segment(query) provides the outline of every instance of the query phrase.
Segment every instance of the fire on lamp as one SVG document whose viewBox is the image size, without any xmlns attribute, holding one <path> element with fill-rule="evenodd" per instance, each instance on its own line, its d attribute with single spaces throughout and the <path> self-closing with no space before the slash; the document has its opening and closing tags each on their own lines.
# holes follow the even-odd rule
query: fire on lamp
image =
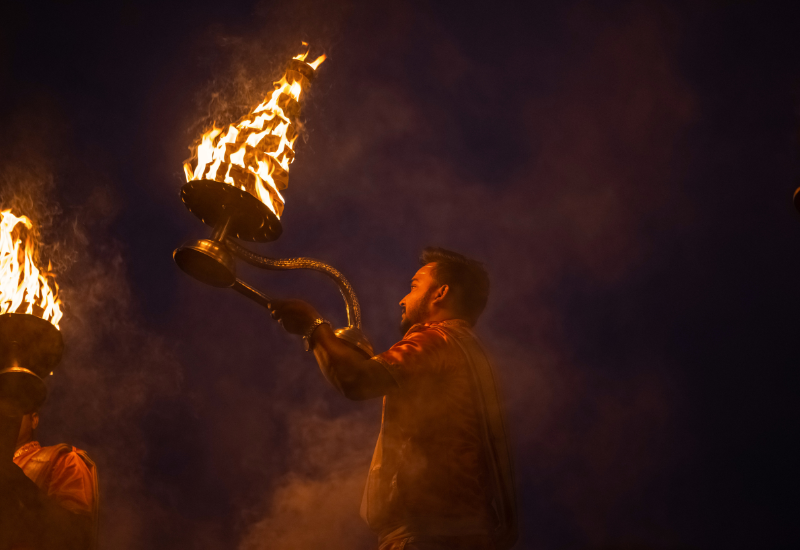
<svg viewBox="0 0 800 550">
<path fill-rule="evenodd" d="M 195 148 L 193 157 L 183 164 L 187 182 L 181 189 L 181 198 L 188 210 L 213 229 L 212 238 L 192 241 L 175 250 L 173 257 L 180 268 L 193 277 L 209 285 L 233 289 L 263 306 L 268 306 L 270 298 L 237 278 L 234 255 L 254 266 L 270 270 L 308 269 L 321 272 L 333 279 L 344 297 L 349 326 L 335 330 L 337 336 L 368 355 L 373 355 L 372 347 L 361 331 L 360 307 L 352 286 L 340 272 L 328 264 L 309 258 L 275 259 L 259 255 L 238 243 L 235 239 L 253 242 L 275 241 L 282 233 L 281 217 L 285 203 L 282 193 L 288 186 L 289 166 L 295 158 L 294 144 L 298 136 L 297 119 L 300 113 L 300 98 L 315 78 L 317 69 L 325 59 L 324 55 L 311 62 L 306 61 L 308 51 L 289 60 L 284 76 L 275 85 L 275 90 L 250 113 L 224 130 L 215 126 L 203 135 Z"/>
<path fill-rule="evenodd" d="M 47 389 L 44 380 L 53 370 L 60 361 L 63 351 L 63 341 L 58 325 L 62 315 L 58 287 L 48 265 L 48 271 L 42 271 L 38 268 L 34 224 L 25 216 L 16 216 L 9 210 L 3 210 L 0 222 L 0 400 L 13 404 L 17 410 L 24 414 L 37 410 L 46 399 Z"/>
</svg>

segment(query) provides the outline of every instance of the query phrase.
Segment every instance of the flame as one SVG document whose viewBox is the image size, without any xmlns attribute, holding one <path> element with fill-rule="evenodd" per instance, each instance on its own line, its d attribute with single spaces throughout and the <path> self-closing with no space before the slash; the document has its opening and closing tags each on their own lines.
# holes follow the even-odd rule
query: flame
<svg viewBox="0 0 800 550">
<path fill-rule="evenodd" d="M 197 164 L 192 168 L 193 158 L 183 164 L 187 181 L 202 179 L 214 180 L 227 183 L 250 193 L 266 204 L 277 217 L 281 216 L 285 202 L 281 192 L 287 188 L 289 167 L 294 159 L 294 144 L 298 136 L 294 122 L 299 113 L 299 103 L 303 90 L 308 84 L 308 78 L 296 70 L 290 68 L 275 85 L 275 90 L 268 96 L 250 113 L 226 129 L 213 127 L 202 135 L 196 151 Z M 309 50 L 292 58 L 302 62 L 315 70 L 327 58 L 323 54 L 311 63 L 305 61 Z"/>
<path fill-rule="evenodd" d="M 302 45 L 307 47 L 306 52 L 298 55 L 292 58 L 294 59 L 302 61 L 306 61 L 305 60 L 310 50 L 308 47 L 308 43 L 306 42 L 301 42 Z"/>
<path fill-rule="evenodd" d="M 312 68 L 316 70 L 319 65 L 327 59 L 327 57 L 323 54 L 314 61 L 310 63 L 308 63 Z"/>
<path fill-rule="evenodd" d="M 1 218 L 0 223 L 0 315 L 8 312 L 34 314 L 48 321 L 58 328 L 58 323 L 62 316 L 60 300 L 58 296 L 58 287 L 51 272 L 52 266 L 48 264 L 48 270 L 43 272 L 35 265 L 36 249 L 32 220 L 25 216 L 16 216 L 9 210 L 3 210 L 0 214 Z"/>
</svg>

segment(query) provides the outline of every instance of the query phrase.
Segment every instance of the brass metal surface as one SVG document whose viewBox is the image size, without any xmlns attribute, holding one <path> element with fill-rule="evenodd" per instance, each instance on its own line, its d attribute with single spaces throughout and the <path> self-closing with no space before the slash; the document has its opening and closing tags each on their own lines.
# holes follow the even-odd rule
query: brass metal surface
<svg viewBox="0 0 800 550">
<path fill-rule="evenodd" d="M 316 71 L 309 65 L 305 62 L 297 59 L 293 59 L 288 62 L 287 66 L 287 70 L 291 71 L 295 71 L 300 74 L 311 82 L 315 79 L 316 75 Z"/>
<path fill-rule="evenodd" d="M 356 347 L 368 357 L 372 357 L 374 353 L 373 347 L 367 338 L 360 329 L 352 326 L 336 329 L 334 332 L 337 337 Z"/>
<path fill-rule="evenodd" d="M 175 261 L 182 270 L 194 278 L 206 284 L 217 287 L 232 287 L 236 281 L 235 264 L 233 257 L 224 245 L 214 240 L 208 239 L 202 239 L 194 241 L 190 241 L 174 251 L 173 256 Z"/>
<path fill-rule="evenodd" d="M 268 309 L 269 309 L 272 298 L 242 281 L 237 279 L 232 288 L 239 293 Z"/>
<path fill-rule="evenodd" d="M 9 402 L 22 414 L 28 414 L 39 409 L 46 399 L 47 395 L 47 388 L 43 380 L 31 371 L 23 368 L 11 368 L 0 371 L 0 399 Z"/>
<path fill-rule="evenodd" d="M 46 398 L 47 390 L 43 381 L 55 368 L 60 361 L 63 354 L 63 339 L 60 331 L 47 321 L 33 315 L 16 313 L 7 313 L 0 316 L 0 397 L 15 403 L 26 412 L 31 412 L 41 406 Z"/>
<path fill-rule="evenodd" d="M 278 218 L 266 205 L 253 195 L 226 183 L 209 180 L 193 180 L 181 187 L 181 198 L 188 210 L 208 225 L 216 227 L 226 219 L 231 220 L 225 234 L 241 240 L 259 242 L 268 242 L 276 239 L 282 234 L 282 227 Z"/>
<path fill-rule="evenodd" d="M 41 378 L 46 377 L 56 366 L 60 362 L 64 348 L 63 339 L 60 331 L 49 322 L 33 315 L 16 313 L 7 313 L 0 316 L 0 370 L 12 366 L 10 362 L 15 361 L 21 366 L 32 371 Z"/>
<path fill-rule="evenodd" d="M 266 257 L 250 251 L 234 239 L 248 240 L 261 242 L 277 239 L 283 230 L 276 216 L 262 203 L 253 196 L 230 185 L 210 180 L 194 180 L 183 186 L 180 196 L 188 209 L 205 223 L 214 227 L 213 238 L 192 241 L 175 250 L 173 256 L 179 267 L 194 278 L 211 286 L 232 288 L 237 292 L 268 309 L 272 298 L 236 278 L 234 254 L 250 264 L 264 269 L 280 271 L 302 269 L 317 271 L 331 278 L 339 289 L 345 301 L 348 326 L 335 331 L 337 336 L 368 356 L 372 356 L 372 346 L 361 331 L 361 312 L 359 302 L 352 286 L 339 270 L 321 261 L 304 257 L 280 259 Z"/>
<path fill-rule="evenodd" d="M 335 268 L 321 261 L 304 257 L 280 259 L 262 256 L 242 246 L 228 237 L 225 242 L 230 251 L 250 264 L 265 269 L 282 271 L 289 270 L 306 269 L 320 272 L 331 278 L 337 285 L 345 301 L 349 326 L 361 329 L 361 312 L 359 302 L 352 286 L 342 273 Z"/>
</svg>

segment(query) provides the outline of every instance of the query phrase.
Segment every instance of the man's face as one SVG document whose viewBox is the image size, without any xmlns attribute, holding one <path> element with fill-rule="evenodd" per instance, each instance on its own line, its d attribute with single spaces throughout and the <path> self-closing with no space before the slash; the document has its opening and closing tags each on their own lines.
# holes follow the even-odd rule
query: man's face
<svg viewBox="0 0 800 550">
<path fill-rule="evenodd" d="M 430 300 L 431 296 L 438 286 L 433 275 L 433 271 L 435 267 L 435 263 L 430 263 L 420 268 L 413 277 L 411 283 L 411 290 L 399 303 L 402 309 L 401 323 L 400 327 L 403 334 L 413 325 L 417 323 L 424 323 L 430 315 Z"/>
</svg>

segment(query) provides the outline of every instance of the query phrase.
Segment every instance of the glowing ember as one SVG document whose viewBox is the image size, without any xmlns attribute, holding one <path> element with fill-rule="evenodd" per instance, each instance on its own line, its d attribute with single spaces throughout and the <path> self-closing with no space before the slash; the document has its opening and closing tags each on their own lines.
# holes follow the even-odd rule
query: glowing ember
<svg viewBox="0 0 800 550">
<path fill-rule="evenodd" d="M 11 312 L 33 314 L 48 321 L 58 328 L 58 323 L 62 316 L 60 300 L 58 296 L 58 287 L 51 272 L 52 266 L 48 265 L 48 272 L 41 272 L 36 265 L 36 248 L 32 221 L 26 216 L 17 217 L 9 210 L 0 211 L 2 218 L 0 222 L 0 314 Z"/>
<path fill-rule="evenodd" d="M 275 83 L 275 90 L 249 114 L 225 130 L 215 127 L 203 134 L 197 147 L 195 156 L 184 164 L 184 170 L 188 181 L 204 179 L 228 183 L 253 195 L 266 204 L 279 218 L 283 211 L 284 200 L 280 192 L 287 188 L 289 166 L 294 158 L 293 146 L 298 136 L 294 122 L 299 113 L 299 102 L 302 91 L 309 83 L 308 76 L 290 65 L 283 77 Z M 305 62 L 308 51 L 293 58 L 314 71 L 325 59 L 324 54 L 312 62 Z M 192 168 L 194 159 L 198 163 Z"/>
</svg>

